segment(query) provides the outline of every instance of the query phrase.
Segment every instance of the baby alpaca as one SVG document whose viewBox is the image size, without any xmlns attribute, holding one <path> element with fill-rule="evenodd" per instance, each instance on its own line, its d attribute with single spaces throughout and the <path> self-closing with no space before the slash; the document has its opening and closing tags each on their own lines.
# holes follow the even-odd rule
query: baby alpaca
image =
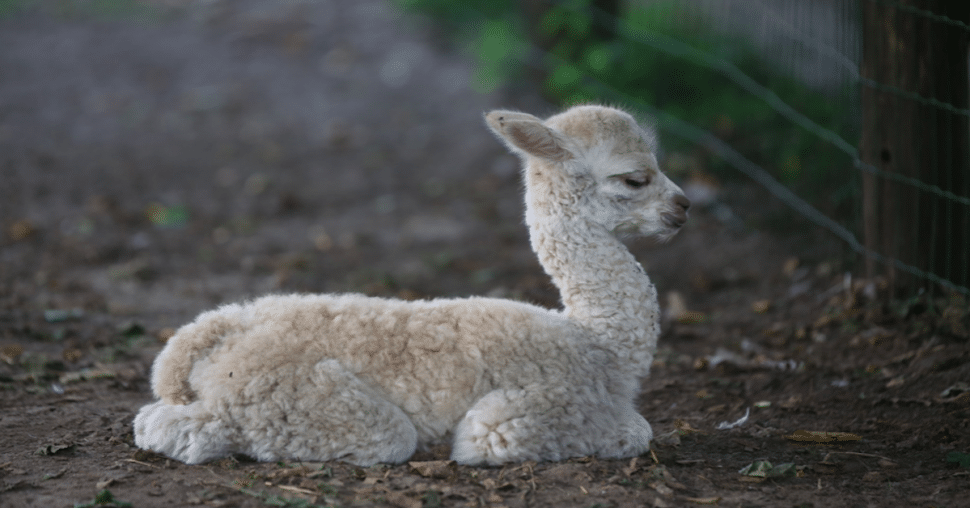
<svg viewBox="0 0 970 508">
<path fill-rule="evenodd" d="M 322 461 L 338 459 L 359 465 L 405 462 L 418 448 L 452 440 L 452 458 L 460 464 L 488 464 L 594 455 L 606 458 L 633 457 L 648 451 L 652 428 L 633 406 L 641 377 L 648 375 L 659 331 L 657 294 L 643 269 L 614 234 L 670 237 L 686 222 L 689 200 L 658 168 L 654 135 L 621 110 L 599 106 L 577 106 L 544 121 L 529 114 L 500 110 L 486 114 L 486 123 L 524 162 L 527 214 L 533 248 L 561 293 L 564 309 L 555 311 L 508 300 L 477 298 L 409 302 L 352 295 L 274 295 L 205 312 L 174 335 L 153 364 L 152 387 L 159 400 L 142 408 L 133 423 L 136 445 L 194 465 L 235 452 L 265 461 L 288 460 Z"/>
</svg>

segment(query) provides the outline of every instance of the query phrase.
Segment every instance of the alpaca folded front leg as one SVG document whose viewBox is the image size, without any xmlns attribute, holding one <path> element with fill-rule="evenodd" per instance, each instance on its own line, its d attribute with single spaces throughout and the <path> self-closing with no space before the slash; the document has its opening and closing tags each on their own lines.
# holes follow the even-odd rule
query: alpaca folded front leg
<svg viewBox="0 0 970 508">
<path fill-rule="evenodd" d="M 452 459 L 460 464 L 469 465 L 489 464 L 493 465 L 522 460 L 540 460 L 539 454 L 525 440 L 524 431 L 534 423 L 534 417 L 523 411 L 520 407 L 524 392 L 520 390 L 495 390 L 482 398 L 467 412 L 457 427 L 452 450 Z"/>
<path fill-rule="evenodd" d="M 470 465 L 488 464 L 493 465 L 530 460 L 553 461 L 574 457 L 594 455 L 604 458 L 625 458 L 638 456 L 649 451 L 653 433 L 650 425 L 630 404 L 611 400 L 583 398 L 581 391 L 559 390 L 496 390 L 481 398 L 466 414 L 457 427 L 452 450 L 452 459 L 461 464 Z"/>
<path fill-rule="evenodd" d="M 603 458 L 625 458 L 634 457 L 649 452 L 653 434 L 652 428 L 645 418 L 638 413 L 631 406 L 624 413 L 620 420 L 616 435 L 605 433 L 603 443 L 599 446 L 598 455 Z"/>
<path fill-rule="evenodd" d="M 492 465 L 530 460 L 545 461 L 594 454 L 596 436 L 586 424 L 588 418 L 578 406 L 561 402 L 570 398 L 541 391 L 518 390 L 496 390 L 481 398 L 466 414 L 457 427 L 452 450 L 452 459 L 461 464 L 471 465 L 488 464 Z"/>
</svg>

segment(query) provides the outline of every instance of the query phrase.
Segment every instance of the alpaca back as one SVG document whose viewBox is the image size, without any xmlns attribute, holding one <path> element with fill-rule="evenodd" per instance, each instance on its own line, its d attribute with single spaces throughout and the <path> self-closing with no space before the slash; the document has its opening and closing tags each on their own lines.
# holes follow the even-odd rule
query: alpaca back
<svg viewBox="0 0 970 508">
<path fill-rule="evenodd" d="M 566 349 L 573 350 L 585 341 L 585 331 L 556 312 L 519 302 L 486 298 L 455 299 L 409 302 L 349 295 L 271 295 L 240 305 L 227 305 L 204 314 L 175 333 L 154 364 L 153 387 L 156 393 L 167 404 L 187 404 L 195 400 L 217 400 L 226 390 L 243 395 L 254 378 L 271 377 L 281 369 L 333 359 L 413 417 L 421 434 L 444 435 L 474 400 L 501 384 L 526 385 L 561 368 L 557 364 Z"/>
</svg>

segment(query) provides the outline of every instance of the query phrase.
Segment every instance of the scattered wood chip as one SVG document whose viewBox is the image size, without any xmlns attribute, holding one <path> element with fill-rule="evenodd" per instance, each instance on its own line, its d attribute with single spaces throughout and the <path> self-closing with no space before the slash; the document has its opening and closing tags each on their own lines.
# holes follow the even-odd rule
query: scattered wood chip
<svg viewBox="0 0 970 508">
<path fill-rule="evenodd" d="M 681 459 L 674 462 L 679 465 L 683 465 L 688 466 L 700 464 L 704 463 L 706 459 Z"/>
<path fill-rule="evenodd" d="M 125 459 L 122 461 L 132 463 L 152 468 L 156 468 L 159 467 L 152 464 L 133 459 Z"/>
<path fill-rule="evenodd" d="M 675 430 L 662 434 L 655 436 L 653 443 L 656 443 L 658 445 L 675 447 L 681 444 L 680 434 L 679 433 L 680 431 L 675 429 Z"/>
<path fill-rule="evenodd" d="M 666 320 L 679 320 L 688 310 L 683 296 L 678 291 L 672 291 L 667 294 L 666 310 L 665 311 L 664 316 Z"/>
<path fill-rule="evenodd" d="M 83 381 L 98 379 L 112 378 L 116 376 L 116 372 L 102 367 L 83 369 L 79 371 L 66 373 L 60 376 L 60 383 L 65 384 Z"/>
<path fill-rule="evenodd" d="M 284 485 L 279 485 L 278 488 L 287 491 L 305 495 L 312 496 L 316 496 L 317 492 L 302 488 L 294 486 Z"/>
<path fill-rule="evenodd" d="M 878 465 L 883 468 L 889 469 L 894 468 L 895 468 L 899 465 L 897 463 L 891 460 L 887 459 L 881 459 L 878 461 Z"/>
<path fill-rule="evenodd" d="M 843 442 L 860 441 L 862 438 L 858 435 L 850 433 L 842 432 L 814 431 L 800 430 L 795 430 L 792 434 L 784 436 L 787 439 L 802 442 L 814 442 L 819 443 L 836 442 Z"/>
<path fill-rule="evenodd" d="M 656 491 L 661 495 L 667 497 L 671 497 L 674 493 L 673 489 L 662 482 L 652 482 L 649 486 Z"/>
<path fill-rule="evenodd" d="M 667 485 L 674 489 L 681 490 L 686 490 L 687 488 L 685 485 L 676 480 L 670 472 L 665 467 L 661 466 L 655 466 L 653 467 L 661 469 L 660 474 L 664 481 Z"/>
<path fill-rule="evenodd" d="M 622 469 L 622 472 L 628 477 L 630 476 L 639 469 L 638 461 L 638 457 L 633 457 L 630 461 L 627 466 Z"/>
<path fill-rule="evenodd" d="M 47 480 L 59 478 L 65 473 L 67 472 L 67 468 L 63 468 L 53 473 L 48 473 L 43 476 L 43 480 Z"/>
<path fill-rule="evenodd" d="M 706 505 L 714 505 L 720 502 L 723 499 L 720 497 L 706 497 L 700 498 L 686 497 L 685 500 L 692 503 Z"/>
<path fill-rule="evenodd" d="M 733 422 L 729 422 L 725 421 L 721 422 L 716 428 L 718 430 L 725 430 L 734 428 L 745 424 L 750 416 L 750 408 L 747 408 L 745 414 L 737 420 Z"/>
<path fill-rule="evenodd" d="M 100 491 L 106 488 L 117 481 L 115 478 L 106 478 L 101 480 L 96 483 L 96 489 Z"/>
<path fill-rule="evenodd" d="M 961 381 L 947 388 L 940 393 L 940 398 L 945 399 L 954 397 L 964 393 L 970 392 L 970 384 Z"/>
</svg>

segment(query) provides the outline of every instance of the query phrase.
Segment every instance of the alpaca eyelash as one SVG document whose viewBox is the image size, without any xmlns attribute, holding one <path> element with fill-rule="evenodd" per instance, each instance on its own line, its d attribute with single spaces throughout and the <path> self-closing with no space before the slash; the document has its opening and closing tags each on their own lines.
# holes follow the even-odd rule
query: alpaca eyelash
<svg viewBox="0 0 970 508">
<path fill-rule="evenodd" d="M 632 178 L 624 178 L 624 184 L 631 188 L 635 189 L 639 189 L 646 186 L 650 183 L 649 179 L 645 180 L 640 180 Z"/>
</svg>

